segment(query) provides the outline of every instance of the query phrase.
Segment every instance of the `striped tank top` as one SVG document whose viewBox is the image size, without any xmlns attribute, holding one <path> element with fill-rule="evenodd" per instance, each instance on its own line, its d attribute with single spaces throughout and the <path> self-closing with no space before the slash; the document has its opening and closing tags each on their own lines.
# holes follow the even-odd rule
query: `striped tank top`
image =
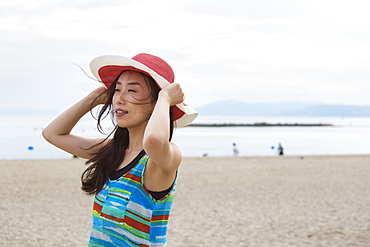
<svg viewBox="0 0 370 247">
<path fill-rule="evenodd" d="M 144 185 L 144 172 L 149 156 L 145 153 L 133 168 L 116 180 L 109 178 L 99 193 L 95 196 L 93 210 L 92 229 L 88 246 L 119 246 L 138 247 L 152 246 L 159 247 L 166 246 L 166 237 L 168 221 L 175 191 L 174 186 L 168 194 L 159 200 L 154 199 Z"/>
</svg>

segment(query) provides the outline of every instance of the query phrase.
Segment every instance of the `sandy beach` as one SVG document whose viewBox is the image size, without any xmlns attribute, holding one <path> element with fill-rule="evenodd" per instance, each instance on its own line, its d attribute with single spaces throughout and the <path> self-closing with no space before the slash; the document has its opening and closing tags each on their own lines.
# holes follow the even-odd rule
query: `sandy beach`
<svg viewBox="0 0 370 247">
<path fill-rule="evenodd" d="M 169 246 L 260 246 L 370 246 L 370 156 L 312 156 L 310 157 L 265 157 L 185 158 L 180 169 L 175 200 L 170 220 L 168 236 Z M 0 246 L 86 246 L 91 226 L 91 210 L 93 198 L 83 194 L 80 189 L 80 176 L 85 167 L 84 160 L 77 159 L 69 160 L 22 160 L 0 161 L 1 176 L 0 181 Z"/>
</svg>

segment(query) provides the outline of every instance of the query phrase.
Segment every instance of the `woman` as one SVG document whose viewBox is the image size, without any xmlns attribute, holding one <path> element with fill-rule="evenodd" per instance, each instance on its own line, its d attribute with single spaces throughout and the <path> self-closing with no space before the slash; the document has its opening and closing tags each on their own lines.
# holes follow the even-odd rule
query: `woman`
<svg viewBox="0 0 370 247">
<path fill-rule="evenodd" d="M 184 95 L 179 85 L 174 82 L 174 75 L 170 66 L 160 58 L 152 55 L 141 53 L 131 59 L 117 56 L 102 56 L 93 60 L 90 65 L 92 71 L 96 78 L 103 83 L 105 87 L 98 88 L 60 115 L 45 128 L 43 132 L 45 139 L 54 145 L 76 156 L 88 159 L 89 166 L 82 175 L 82 188 L 86 193 L 95 195 L 93 210 L 93 224 L 89 242 L 89 246 L 165 246 L 168 219 L 172 203 L 177 171 L 182 159 L 181 153 L 178 147 L 171 142 L 173 125 L 185 126 L 195 119 L 197 113 L 189 107 L 183 103 Z M 104 104 L 99 114 L 98 123 L 100 129 L 100 120 L 110 112 L 113 112 L 116 125 L 112 138 L 100 139 L 91 139 L 73 135 L 70 133 L 81 117 L 100 104 Z"/>
</svg>

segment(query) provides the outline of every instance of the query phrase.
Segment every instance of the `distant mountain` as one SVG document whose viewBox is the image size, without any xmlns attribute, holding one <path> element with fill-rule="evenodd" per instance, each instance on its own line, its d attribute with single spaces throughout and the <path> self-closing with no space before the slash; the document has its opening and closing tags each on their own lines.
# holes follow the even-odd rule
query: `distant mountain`
<svg viewBox="0 0 370 247">
<path fill-rule="evenodd" d="M 318 116 L 361 117 L 370 117 L 370 106 L 344 105 L 333 105 L 309 103 L 292 102 L 288 103 L 248 103 L 232 100 L 229 100 L 212 103 L 195 109 L 202 115 L 219 115 L 254 116 Z"/>
<path fill-rule="evenodd" d="M 343 105 L 330 105 L 320 104 L 315 106 L 314 106 L 303 109 L 293 111 L 289 111 L 282 113 L 286 116 L 329 116 L 352 117 L 370 117 L 370 106 Z"/>
</svg>

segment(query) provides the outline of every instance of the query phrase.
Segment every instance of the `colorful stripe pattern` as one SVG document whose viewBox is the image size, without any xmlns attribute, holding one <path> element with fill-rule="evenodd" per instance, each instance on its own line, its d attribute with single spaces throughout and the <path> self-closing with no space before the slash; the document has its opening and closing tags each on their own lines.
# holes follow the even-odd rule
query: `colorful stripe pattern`
<svg viewBox="0 0 370 247">
<path fill-rule="evenodd" d="M 117 180 L 108 179 L 104 187 L 94 199 L 92 230 L 88 246 L 124 246 L 135 247 L 156 246 L 154 247 L 166 246 L 166 235 L 168 222 L 170 211 L 173 201 L 175 189 L 173 188 L 170 193 L 160 200 L 155 200 L 144 186 L 144 170 L 149 157 L 145 154 L 140 160 L 136 166 Z"/>
</svg>

